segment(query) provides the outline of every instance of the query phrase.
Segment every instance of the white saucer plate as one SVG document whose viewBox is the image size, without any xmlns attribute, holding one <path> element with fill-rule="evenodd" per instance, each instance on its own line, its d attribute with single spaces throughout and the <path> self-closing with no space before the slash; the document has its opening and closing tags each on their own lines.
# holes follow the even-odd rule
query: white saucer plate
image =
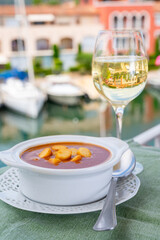
<svg viewBox="0 0 160 240">
<path fill-rule="evenodd" d="M 65 206 L 49 205 L 36 202 L 33 201 L 29 199 L 22 194 L 21 193 L 19 189 L 19 176 L 18 169 L 14 168 L 11 168 L 8 170 L 0 176 L 0 199 L 4 202 L 16 208 L 28 211 L 35 212 L 51 214 L 75 214 L 91 212 L 97 211 L 102 209 L 104 202 L 105 198 L 102 199 L 98 201 L 82 205 L 70 206 Z M 116 189 L 116 205 L 118 205 L 134 197 L 137 193 L 140 186 L 140 181 L 138 177 L 132 174 L 130 176 L 126 178 L 122 178 L 122 179 L 118 181 Z"/>
</svg>

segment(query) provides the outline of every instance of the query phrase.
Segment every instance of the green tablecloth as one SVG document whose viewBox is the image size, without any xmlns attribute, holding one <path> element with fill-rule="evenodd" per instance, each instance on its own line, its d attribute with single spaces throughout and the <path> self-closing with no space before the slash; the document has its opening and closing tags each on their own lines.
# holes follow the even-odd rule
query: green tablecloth
<svg viewBox="0 0 160 240">
<path fill-rule="evenodd" d="M 137 160 L 143 164 L 144 170 L 139 176 L 141 182 L 141 186 L 137 195 L 133 198 L 117 207 L 118 226 L 112 231 L 96 232 L 92 230 L 92 228 L 99 214 L 99 211 L 92 213 L 69 215 L 54 215 L 35 213 L 25 211 L 14 208 L 1 201 L 0 202 L 0 240 L 79 240 L 156 240 L 160 240 L 160 150 L 152 147 L 142 147 L 130 141 L 130 146 L 136 156 Z M 7 168 L 5 167 L 0 169 L 0 173 L 4 172 Z"/>
</svg>

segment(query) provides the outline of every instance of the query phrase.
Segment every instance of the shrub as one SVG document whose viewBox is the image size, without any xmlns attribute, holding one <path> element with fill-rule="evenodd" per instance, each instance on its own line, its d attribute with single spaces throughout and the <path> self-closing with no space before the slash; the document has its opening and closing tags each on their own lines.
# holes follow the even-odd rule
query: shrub
<svg viewBox="0 0 160 240">
<path fill-rule="evenodd" d="M 49 0 L 48 4 L 53 5 L 59 5 L 60 3 L 60 1 L 58 0 Z"/>
<path fill-rule="evenodd" d="M 92 59 L 92 54 L 88 53 L 79 53 L 81 54 L 77 54 L 76 61 L 77 61 L 80 72 L 84 74 L 87 73 L 91 73 Z"/>
<path fill-rule="evenodd" d="M 72 66 L 74 67 L 70 67 L 69 70 L 69 71 L 74 72 L 80 71 L 80 66 Z"/>
<path fill-rule="evenodd" d="M 61 73 L 63 69 L 63 65 L 62 61 L 58 58 L 54 58 L 54 64 L 53 73 L 57 74 Z"/>
<path fill-rule="evenodd" d="M 33 62 L 34 74 L 38 76 L 45 76 L 51 74 L 52 74 L 52 69 L 51 68 L 47 68 L 47 69 L 42 67 L 42 62 L 41 58 L 35 58 Z"/>
<path fill-rule="evenodd" d="M 160 52 L 159 47 L 160 49 L 159 43 L 159 39 L 157 38 L 155 42 L 155 55 L 154 53 L 155 59 L 159 54 L 160 56 Z"/>
<path fill-rule="evenodd" d="M 10 63 L 6 63 L 5 65 L 1 65 L 0 68 L 0 72 L 7 71 L 7 70 L 11 70 L 12 68 Z"/>
<path fill-rule="evenodd" d="M 156 57 L 155 55 L 151 55 L 149 58 L 148 67 L 149 70 L 156 70 L 160 68 L 160 67 L 155 65 Z"/>
<path fill-rule="evenodd" d="M 71 66 L 69 70 L 73 72 L 74 70 L 74 72 L 77 71 L 81 73 L 82 74 L 91 73 L 92 58 L 92 54 L 88 53 L 86 53 L 82 52 L 82 48 L 80 43 L 78 46 L 78 52 L 76 57 L 77 65 L 72 67 Z"/>
<path fill-rule="evenodd" d="M 78 44 L 78 55 L 82 53 L 82 49 L 81 44 Z"/>
<path fill-rule="evenodd" d="M 44 76 L 52 74 L 52 69 L 50 68 L 46 69 L 40 68 L 36 69 L 35 68 L 34 72 L 36 76 Z"/>
<path fill-rule="evenodd" d="M 78 52 L 76 57 L 77 65 L 73 67 L 69 67 L 71 68 L 69 70 L 73 72 L 74 70 L 74 72 L 77 71 L 81 73 L 82 74 L 91 73 L 92 58 L 92 54 L 88 53 L 86 53 L 82 52 L 82 49 L 80 43 L 78 46 Z"/>
</svg>

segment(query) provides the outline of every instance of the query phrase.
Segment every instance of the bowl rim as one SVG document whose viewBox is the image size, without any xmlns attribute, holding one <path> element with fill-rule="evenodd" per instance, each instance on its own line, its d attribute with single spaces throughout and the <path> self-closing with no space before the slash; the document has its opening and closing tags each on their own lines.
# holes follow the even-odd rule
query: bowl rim
<svg viewBox="0 0 160 240">
<path fill-rule="evenodd" d="M 19 143 L 14 146 L 8 150 L 4 152 L 9 153 L 12 159 L 12 160 L 9 165 L 16 167 L 17 163 L 17 167 L 23 170 L 29 170 L 32 172 L 36 172 L 44 174 L 55 175 L 69 175 L 67 176 L 73 175 L 91 173 L 102 171 L 104 171 L 109 168 L 111 168 L 119 161 L 122 154 L 117 147 L 113 145 L 113 141 L 117 141 L 117 138 L 109 137 L 104 138 L 98 137 L 87 136 L 77 135 L 50 135 L 52 136 L 47 136 L 43 137 L 35 138 L 25 141 Z M 108 149 L 110 153 L 109 159 L 108 160 L 94 166 L 86 167 L 87 168 L 66 169 L 54 169 L 42 167 L 30 164 L 26 162 L 20 158 L 20 154 L 22 153 L 29 148 L 32 147 L 49 143 L 53 143 L 51 142 L 55 143 L 64 142 L 80 142 L 94 144 L 98 146 L 103 147 Z M 124 146 L 125 150 L 127 150 L 127 148 L 128 144 L 124 142 Z M 123 141 L 118 139 L 118 142 L 119 141 L 123 142 Z M 1 156 L 3 153 L 3 151 L 2 153 L 1 151 Z"/>
</svg>

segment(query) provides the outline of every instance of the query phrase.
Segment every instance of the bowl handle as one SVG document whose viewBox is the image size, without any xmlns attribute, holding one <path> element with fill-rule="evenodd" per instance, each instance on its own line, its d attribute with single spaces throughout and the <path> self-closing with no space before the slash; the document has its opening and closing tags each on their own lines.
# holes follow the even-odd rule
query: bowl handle
<svg viewBox="0 0 160 240">
<path fill-rule="evenodd" d="M 100 139 L 109 141 L 110 143 L 114 143 L 114 145 L 117 149 L 120 156 L 127 150 L 129 149 L 129 145 L 124 141 L 120 139 L 113 137 L 101 137 Z"/>
<path fill-rule="evenodd" d="M 15 161 L 13 158 L 12 154 L 12 150 L 10 149 L 11 150 L 1 151 L 0 152 L 0 160 L 6 164 L 7 165 L 20 168 L 24 168 L 24 165 Z"/>
</svg>

